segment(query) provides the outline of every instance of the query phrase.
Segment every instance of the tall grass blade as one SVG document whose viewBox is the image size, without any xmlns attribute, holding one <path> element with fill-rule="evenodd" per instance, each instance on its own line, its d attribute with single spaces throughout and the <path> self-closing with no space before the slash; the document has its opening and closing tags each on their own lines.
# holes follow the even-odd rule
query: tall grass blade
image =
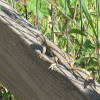
<svg viewBox="0 0 100 100">
<path fill-rule="evenodd" d="M 84 0 L 82 0 L 82 3 L 83 11 L 89 23 L 90 24 L 96 38 L 97 38 L 97 36 L 96 31 L 94 27 L 93 22 L 87 8 L 85 5 L 85 4 Z M 99 2 L 100 2 L 100 1 L 99 0 Z"/>
</svg>

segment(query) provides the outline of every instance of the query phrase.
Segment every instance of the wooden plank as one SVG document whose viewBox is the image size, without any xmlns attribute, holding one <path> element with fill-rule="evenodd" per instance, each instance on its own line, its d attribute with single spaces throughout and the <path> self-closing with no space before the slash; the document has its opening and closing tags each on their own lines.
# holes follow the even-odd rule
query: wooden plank
<svg viewBox="0 0 100 100">
<path fill-rule="evenodd" d="M 23 18 L 14 10 L 7 4 L 2 0 L 0 0 L 0 82 L 8 88 L 15 96 L 18 100 L 89 100 L 88 97 L 91 100 L 99 100 L 100 96 L 98 91 L 100 90 L 99 87 L 100 87 L 98 84 L 98 89 L 94 91 L 92 90 L 94 89 L 86 88 L 88 89 L 83 89 L 83 84 L 80 83 L 83 83 L 76 80 L 65 70 L 65 74 L 67 78 L 61 75 L 60 73 L 49 70 L 47 69 L 50 65 L 48 62 L 43 60 L 39 58 L 35 50 L 33 50 L 30 46 L 31 44 L 34 49 L 38 49 L 38 43 L 35 38 L 35 34 L 40 34 L 40 32 L 35 29 L 30 23 Z M 77 83 L 76 87 L 74 84 L 76 84 Z"/>
</svg>

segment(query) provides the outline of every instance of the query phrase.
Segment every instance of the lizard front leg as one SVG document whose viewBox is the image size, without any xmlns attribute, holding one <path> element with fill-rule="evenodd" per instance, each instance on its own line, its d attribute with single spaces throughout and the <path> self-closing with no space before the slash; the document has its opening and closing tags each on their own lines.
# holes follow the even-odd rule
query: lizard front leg
<svg viewBox="0 0 100 100">
<path fill-rule="evenodd" d="M 54 66 L 57 66 L 58 62 L 58 57 L 54 56 L 56 57 L 53 57 L 50 59 L 54 60 L 55 63 L 52 63 L 48 69 L 54 70 Z"/>
<path fill-rule="evenodd" d="M 44 45 L 42 45 L 42 52 L 39 56 L 41 59 L 44 54 L 45 56 L 46 50 L 46 46 Z"/>
</svg>

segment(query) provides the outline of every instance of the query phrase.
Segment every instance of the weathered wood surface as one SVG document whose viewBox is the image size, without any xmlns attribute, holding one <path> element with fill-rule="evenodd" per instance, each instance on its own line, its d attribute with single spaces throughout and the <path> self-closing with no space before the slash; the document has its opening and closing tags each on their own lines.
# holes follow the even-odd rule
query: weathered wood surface
<svg viewBox="0 0 100 100">
<path fill-rule="evenodd" d="M 34 49 L 38 49 L 39 45 L 35 38 L 35 34 L 40 34 L 40 32 L 34 29 L 34 28 L 29 22 L 24 19 L 15 11 L 7 4 L 2 0 L 0 2 L 0 82 L 8 88 L 14 95 L 18 100 L 100 100 L 100 85 L 96 84 L 97 89 L 91 89 L 91 87 L 89 87 L 85 89 L 83 89 L 83 82 L 76 80 L 75 79 L 69 72 L 64 69 L 62 69 L 64 74 L 66 77 L 62 76 L 60 73 L 53 71 L 47 69 L 50 65 L 49 63 L 43 60 L 38 57 L 36 51 L 31 48 L 30 46 L 31 44 Z"/>
</svg>

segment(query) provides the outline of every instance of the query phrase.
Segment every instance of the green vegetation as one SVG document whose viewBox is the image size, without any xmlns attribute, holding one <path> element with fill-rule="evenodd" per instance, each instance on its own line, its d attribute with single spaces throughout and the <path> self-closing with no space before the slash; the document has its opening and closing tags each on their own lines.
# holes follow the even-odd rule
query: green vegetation
<svg viewBox="0 0 100 100">
<path fill-rule="evenodd" d="M 96 76 L 98 81 L 98 63 L 94 39 L 97 40 L 97 24 L 96 5 L 96 0 L 82 0 L 83 14 L 83 44 L 82 41 L 81 28 L 74 24 L 76 23 L 80 26 L 81 26 L 80 11 L 80 0 L 66 0 L 68 1 L 67 11 L 68 17 L 72 19 L 74 21 L 72 22 L 69 18 L 68 21 L 68 29 L 69 37 L 71 44 L 69 42 L 69 50 L 71 55 L 72 53 L 72 57 L 74 57 L 76 61 L 74 65 L 77 66 L 82 67 L 88 70 L 91 70 Z M 56 36 L 55 38 L 58 46 L 66 53 L 67 51 L 67 41 L 65 37 L 64 36 L 66 33 L 66 18 L 64 14 L 65 12 L 65 0 L 54 0 L 56 1 L 52 3 L 57 6 L 53 8 L 54 26 L 54 33 Z M 38 14 L 40 27 L 40 31 L 44 34 L 52 41 L 53 41 L 53 35 L 51 30 L 52 28 L 50 12 L 51 6 L 49 0 L 42 0 L 38 0 Z M 37 24 L 36 5 L 36 0 L 27 0 L 26 3 L 22 0 L 17 0 L 15 1 L 14 2 L 14 8 L 23 16 L 37 28 Z M 11 5 L 12 5 L 12 0 L 5 0 Z M 100 5 L 100 0 L 98 0 L 99 4 Z M 100 10 L 100 6 L 99 7 L 99 12 Z M 99 26 L 99 31 L 100 29 L 100 25 Z M 44 1 L 46 2 L 44 3 L 43 1 Z M 74 48 L 72 46 L 73 44 Z M 100 41 L 100 36 L 99 39 Z M 27 11 L 27 15 L 26 13 Z M 100 20 L 100 18 L 98 19 Z M 100 23 L 100 21 L 98 22 Z M 46 6 L 45 4 L 46 3 Z M 60 10 L 62 11 L 59 11 Z M 99 55 L 100 57 L 100 54 Z"/>
<path fill-rule="evenodd" d="M 8 91 L 1 83 L 0 85 L 0 100 L 16 100 L 14 96 L 9 92 L 11 91 Z"/>
</svg>

